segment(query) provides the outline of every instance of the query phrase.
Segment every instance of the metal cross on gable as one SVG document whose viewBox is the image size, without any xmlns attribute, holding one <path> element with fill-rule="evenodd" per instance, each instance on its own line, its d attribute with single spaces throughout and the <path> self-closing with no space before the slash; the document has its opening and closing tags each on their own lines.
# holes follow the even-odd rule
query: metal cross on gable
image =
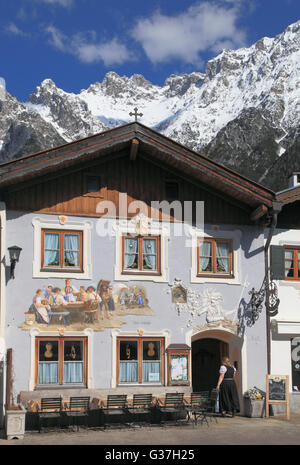
<svg viewBox="0 0 300 465">
<path fill-rule="evenodd" d="M 134 116 L 135 118 L 135 122 L 137 122 L 137 118 L 138 116 L 142 117 L 143 115 L 142 113 L 138 113 L 138 109 L 136 106 L 134 109 L 134 112 L 130 112 L 129 114 L 130 116 Z"/>
</svg>

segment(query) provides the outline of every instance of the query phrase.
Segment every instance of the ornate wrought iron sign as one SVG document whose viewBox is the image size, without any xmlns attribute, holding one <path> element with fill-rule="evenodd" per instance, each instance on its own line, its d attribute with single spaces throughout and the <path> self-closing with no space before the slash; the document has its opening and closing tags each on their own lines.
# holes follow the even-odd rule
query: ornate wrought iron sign
<svg viewBox="0 0 300 465">
<path fill-rule="evenodd" d="M 261 287 L 257 292 L 253 287 L 249 293 L 251 295 L 250 306 L 252 313 L 252 325 L 258 320 L 259 316 L 262 311 L 264 303 L 265 303 L 267 314 L 272 317 L 277 315 L 280 301 L 278 297 L 278 290 L 275 282 L 272 280 L 269 282 L 265 276 Z"/>
</svg>

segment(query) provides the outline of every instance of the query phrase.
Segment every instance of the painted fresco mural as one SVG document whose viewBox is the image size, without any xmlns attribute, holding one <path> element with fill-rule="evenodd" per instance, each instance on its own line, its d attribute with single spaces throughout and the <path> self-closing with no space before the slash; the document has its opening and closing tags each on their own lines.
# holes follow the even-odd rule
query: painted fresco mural
<svg viewBox="0 0 300 465">
<path fill-rule="evenodd" d="M 145 288 L 139 285 L 118 284 L 105 280 L 100 280 L 96 286 L 90 285 L 86 287 L 82 285 L 78 288 L 72 283 L 70 279 L 66 279 L 62 288 L 48 284 L 36 290 L 29 308 L 25 313 L 25 322 L 18 326 L 22 329 L 29 330 L 36 327 L 51 331 L 63 328 L 66 330 L 80 330 L 91 327 L 96 331 L 102 331 L 108 328 L 119 328 L 127 322 L 123 317 L 127 315 L 154 315 L 155 313 L 150 307 Z"/>
</svg>

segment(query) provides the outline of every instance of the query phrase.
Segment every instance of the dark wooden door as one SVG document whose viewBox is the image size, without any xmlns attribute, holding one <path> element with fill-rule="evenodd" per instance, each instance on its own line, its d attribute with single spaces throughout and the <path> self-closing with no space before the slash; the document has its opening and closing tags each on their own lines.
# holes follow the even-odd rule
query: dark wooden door
<svg viewBox="0 0 300 465">
<path fill-rule="evenodd" d="M 194 392 L 205 391 L 209 391 L 216 387 L 219 375 L 219 371 L 221 359 L 221 356 L 228 354 L 228 344 L 213 338 L 207 338 L 205 339 L 198 340 L 192 343 L 192 384 Z"/>
</svg>

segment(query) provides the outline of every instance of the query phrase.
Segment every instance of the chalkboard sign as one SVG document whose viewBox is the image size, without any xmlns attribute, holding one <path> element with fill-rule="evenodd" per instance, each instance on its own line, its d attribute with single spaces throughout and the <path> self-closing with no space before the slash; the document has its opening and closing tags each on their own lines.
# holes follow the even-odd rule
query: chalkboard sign
<svg viewBox="0 0 300 465">
<path fill-rule="evenodd" d="M 286 379 L 281 377 L 271 377 L 273 378 L 269 378 L 269 400 L 281 401 L 285 401 L 286 399 Z"/>
<path fill-rule="evenodd" d="M 282 404 L 286 406 L 286 415 L 288 420 L 290 415 L 289 412 L 289 379 L 288 375 L 267 375 L 266 403 L 266 416 L 269 417 L 269 404 Z"/>
</svg>

